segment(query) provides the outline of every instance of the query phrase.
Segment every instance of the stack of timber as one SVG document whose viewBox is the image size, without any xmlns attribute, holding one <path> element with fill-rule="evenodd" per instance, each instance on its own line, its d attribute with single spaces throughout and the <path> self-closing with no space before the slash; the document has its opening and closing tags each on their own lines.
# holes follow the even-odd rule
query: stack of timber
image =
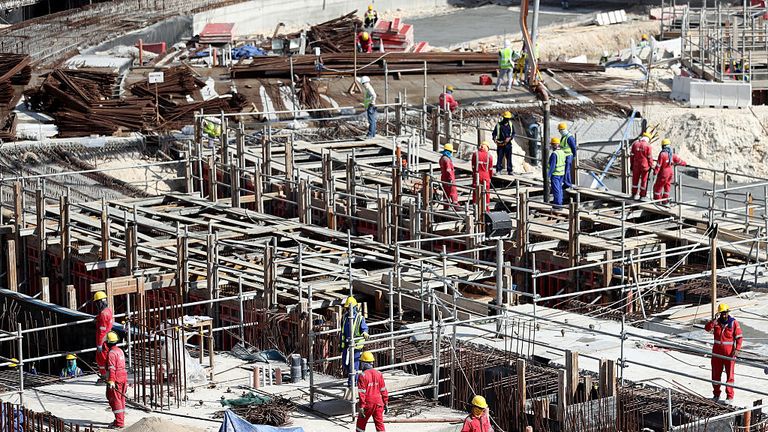
<svg viewBox="0 0 768 432">
<path fill-rule="evenodd" d="M 12 112 L 21 97 L 24 86 L 28 84 L 31 79 L 32 70 L 30 65 L 31 59 L 28 55 L 22 54 L 4 53 L 0 53 L 0 140 L 11 140 L 15 139 L 16 116 Z"/>
</svg>

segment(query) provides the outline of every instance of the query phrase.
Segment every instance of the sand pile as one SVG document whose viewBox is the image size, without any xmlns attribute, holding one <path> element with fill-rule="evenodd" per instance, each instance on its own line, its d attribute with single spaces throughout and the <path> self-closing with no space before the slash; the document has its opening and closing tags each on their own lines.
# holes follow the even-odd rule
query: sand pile
<svg viewBox="0 0 768 432">
<path fill-rule="evenodd" d="M 123 432 L 201 432 L 201 429 L 197 429 L 193 427 L 179 425 L 173 422 L 156 417 L 148 417 L 140 420 L 129 427 L 123 430 Z"/>
</svg>

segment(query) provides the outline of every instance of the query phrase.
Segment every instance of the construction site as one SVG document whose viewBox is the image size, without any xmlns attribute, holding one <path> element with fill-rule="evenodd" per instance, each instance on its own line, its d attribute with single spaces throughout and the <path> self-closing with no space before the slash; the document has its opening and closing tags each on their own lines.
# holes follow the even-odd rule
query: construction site
<svg viewBox="0 0 768 432">
<path fill-rule="evenodd" d="M 124 428 L 129 432 L 221 431 L 234 432 L 362 431 L 371 414 L 369 375 L 381 372 L 383 401 L 374 409 L 388 431 L 472 431 L 523 432 L 768 431 L 768 106 L 768 9 L 764 1 L 713 2 L 521 1 L 380 0 L 370 5 L 333 0 L 292 4 L 270 0 L 115 0 L 50 6 L 43 1 L 0 1 L 0 10 L 16 19 L 0 27 L 0 432 L 90 432 Z M 648 185 L 637 183 L 637 142 L 651 148 Z M 506 49 L 519 54 L 513 83 L 499 87 Z M 560 156 L 570 137 L 579 143 L 562 174 Z M 477 161 L 486 150 L 493 157 L 486 187 Z M 500 137 L 507 118 L 512 132 L 506 145 Z M 511 166 L 498 159 L 511 146 Z M 115 369 L 128 376 L 115 387 Z"/>
</svg>

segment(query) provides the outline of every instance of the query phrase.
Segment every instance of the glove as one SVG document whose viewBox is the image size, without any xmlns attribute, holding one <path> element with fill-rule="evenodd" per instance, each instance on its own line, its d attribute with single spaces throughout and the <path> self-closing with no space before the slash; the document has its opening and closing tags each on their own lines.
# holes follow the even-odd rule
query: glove
<svg viewBox="0 0 768 432">
<path fill-rule="evenodd" d="M 358 412 L 361 417 L 365 417 L 365 412 L 364 408 L 361 407 Z"/>
<path fill-rule="evenodd" d="M 103 347 L 104 346 L 100 345 L 95 348 L 97 348 L 97 352 L 100 353 L 103 351 Z"/>
<path fill-rule="evenodd" d="M 388 405 L 385 405 L 384 408 L 384 414 L 388 414 Z"/>
<path fill-rule="evenodd" d="M 370 337 L 369 333 L 365 332 L 362 335 L 365 340 L 368 340 Z"/>
<path fill-rule="evenodd" d="M 116 387 L 114 382 L 111 381 L 107 383 L 107 387 L 114 390 Z"/>
</svg>

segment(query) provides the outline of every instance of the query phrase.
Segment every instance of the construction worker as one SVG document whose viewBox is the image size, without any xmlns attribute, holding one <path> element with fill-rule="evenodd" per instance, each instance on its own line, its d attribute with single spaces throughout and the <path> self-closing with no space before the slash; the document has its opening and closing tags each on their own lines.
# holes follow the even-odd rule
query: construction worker
<svg viewBox="0 0 768 432">
<path fill-rule="evenodd" d="M 453 93 L 455 89 L 452 85 L 446 86 L 446 91 L 440 94 L 438 102 L 439 108 L 446 111 L 454 112 L 458 107 L 458 103 L 453 96 Z"/>
<path fill-rule="evenodd" d="M 524 50 L 517 59 L 514 66 L 513 73 L 513 82 L 525 83 L 525 66 L 527 54 Z"/>
<path fill-rule="evenodd" d="M 497 146 L 497 159 L 496 172 L 501 173 L 504 166 L 506 160 L 506 169 L 508 174 L 511 175 L 513 171 L 512 166 L 512 144 L 515 137 L 515 129 L 511 122 L 512 116 L 510 110 L 503 113 L 502 118 L 496 125 L 493 131 L 493 139 Z"/>
<path fill-rule="evenodd" d="M 458 204 L 458 194 L 455 182 L 455 169 L 452 156 L 454 149 L 452 143 L 446 143 L 443 148 L 442 155 L 439 160 L 439 164 L 441 173 L 441 178 L 442 186 L 446 199 L 445 210 L 454 207 Z"/>
<path fill-rule="evenodd" d="M 364 341 L 369 338 L 368 327 L 365 319 L 362 314 L 358 309 L 358 303 L 353 296 L 349 296 L 344 303 L 345 312 L 342 318 L 341 346 L 342 354 L 342 365 L 344 372 L 348 377 L 348 386 L 352 385 L 350 362 L 348 358 L 350 346 L 354 345 L 354 354 L 353 358 L 354 366 L 354 370 L 358 372 L 360 365 L 360 354 L 364 346 Z M 354 379 L 357 380 L 357 375 Z"/>
<path fill-rule="evenodd" d="M 7 365 L 3 366 L 0 370 L 12 370 L 16 369 L 19 365 L 19 360 L 16 358 L 11 358 L 8 363 Z"/>
<path fill-rule="evenodd" d="M 203 129 L 203 134 L 208 137 L 208 147 L 213 148 L 215 140 L 220 138 L 222 132 L 220 120 L 216 118 L 204 118 L 202 123 Z"/>
<path fill-rule="evenodd" d="M 372 40 L 368 32 L 363 31 L 359 33 L 357 43 L 358 52 L 365 53 L 373 53 L 373 47 Z"/>
<path fill-rule="evenodd" d="M 69 378 L 78 377 L 83 375 L 82 371 L 77 365 L 76 355 L 70 353 L 66 357 L 66 365 L 60 372 L 60 378 Z"/>
<path fill-rule="evenodd" d="M 676 154 L 673 154 L 671 147 L 671 141 L 666 138 L 662 140 L 662 149 L 659 155 L 654 171 L 656 178 L 654 185 L 654 201 L 663 199 L 665 204 L 669 202 L 669 193 L 674 175 L 674 171 L 673 167 L 677 165 L 686 166 L 686 162 Z"/>
<path fill-rule="evenodd" d="M 643 132 L 642 136 L 631 144 L 630 156 L 632 175 L 632 198 L 639 194 L 639 199 L 645 198 L 647 194 L 648 179 L 650 171 L 653 167 L 652 149 L 650 143 L 652 136 L 651 132 Z"/>
<path fill-rule="evenodd" d="M 99 313 L 96 318 L 96 361 L 98 368 L 99 379 L 97 383 L 102 382 L 106 372 L 107 354 L 107 346 L 106 341 L 108 333 L 112 330 L 114 322 L 112 310 L 108 307 L 107 296 L 104 291 L 97 291 L 94 295 L 93 300 Z"/>
<path fill-rule="evenodd" d="M 553 198 L 552 202 L 557 207 L 562 206 L 563 202 L 563 180 L 566 170 L 566 156 L 561 144 L 560 138 L 552 137 L 550 143 L 553 152 L 550 155 L 548 169 L 548 175 L 550 183 L 550 188 Z"/>
<path fill-rule="evenodd" d="M 124 424 L 126 400 L 127 381 L 127 377 L 125 357 L 123 350 L 117 346 L 119 339 L 118 334 L 111 330 L 107 335 L 108 356 L 107 365 L 107 373 L 105 377 L 107 384 L 106 396 L 115 418 L 114 422 L 110 425 L 111 427 L 122 428 Z"/>
<path fill-rule="evenodd" d="M 362 84 L 364 93 L 364 98 L 363 105 L 366 111 L 369 127 L 366 138 L 374 138 L 376 135 L 376 116 L 377 118 L 376 101 L 377 95 L 370 82 L 370 78 L 367 76 L 360 77 L 360 84 Z"/>
<path fill-rule="evenodd" d="M 576 137 L 568 131 L 567 124 L 561 121 L 558 126 L 558 130 L 561 134 L 560 141 L 560 145 L 566 157 L 565 163 L 564 188 L 571 188 L 575 179 L 573 179 L 573 160 L 576 155 L 577 149 Z"/>
<path fill-rule="evenodd" d="M 641 40 L 639 44 L 638 45 L 639 48 L 643 48 L 649 45 L 649 38 L 648 34 L 644 34 L 641 36 Z"/>
<path fill-rule="evenodd" d="M 493 160 L 492 155 L 488 152 L 489 146 L 488 141 L 482 141 L 482 142 L 477 152 L 472 155 L 471 161 L 473 173 L 473 180 L 472 184 L 473 188 L 473 193 L 477 195 L 477 187 L 479 183 L 484 188 L 486 201 L 485 209 L 488 211 L 490 200 L 490 182 L 493 175 Z M 474 196 L 474 201 L 477 205 L 479 197 Z"/>
<path fill-rule="evenodd" d="M 493 432 L 493 428 L 491 425 L 488 410 L 488 404 L 483 396 L 475 395 L 472 400 L 469 413 L 464 422 L 461 432 Z"/>
<path fill-rule="evenodd" d="M 367 10 L 364 16 L 364 28 L 374 28 L 378 20 L 378 16 L 377 11 L 374 10 L 373 5 L 368 5 Z"/>
<path fill-rule="evenodd" d="M 499 75 L 495 86 L 493 90 L 498 91 L 503 80 L 506 80 L 506 90 L 509 92 L 514 81 L 513 72 L 515 61 L 519 58 L 519 54 L 514 51 L 511 46 L 511 42 L 508 40 L 504 40 L 504 48 L 501 49 L 498 54 L 498 59 Z"/>
<path fill-rule="evenodd" d="M 713 355 L 711 361 L 712 370 L 711 379 L 720 382 L 723 370 L 725 370 L 726 376 L 726 384 L 734 384 L 734 373 L 735 361 L 741 349 L 743 340 L 742 333 L 739 323 L 734 318 L 729 315 L 730 310 L 728 304 L 722 303 L 718 306 L 718 314 L 709 321 L 705 326 L 705 330 L 714 334 Z M 730 405 L 733 401 L 734 395 L 734 389 L 727 385 L 725 390 L 727 398 L 725 403 Z M 720 384 L 713 383 L 713 400 L 718 401 L 721 393 Z M 731 358 L 729 360 L 714 356 L 714 355 Z"/>
<path fill-rule="evenodd" d="M 358 381 L 359 411 L 356 426 L 356 432 L 365 432 L 366 426 L 369 419 L 373 417 L 375 428 L 377 432 L 381 432 L 385 431 L 383 415 L 388 412 L 388 395 L 383 376 L 379 371 L 374 368 L 374 357 L 371 351 L 367 351 L 362 354 L 360 359 L 361 363 L 362 371 Z"/>
</svg>

